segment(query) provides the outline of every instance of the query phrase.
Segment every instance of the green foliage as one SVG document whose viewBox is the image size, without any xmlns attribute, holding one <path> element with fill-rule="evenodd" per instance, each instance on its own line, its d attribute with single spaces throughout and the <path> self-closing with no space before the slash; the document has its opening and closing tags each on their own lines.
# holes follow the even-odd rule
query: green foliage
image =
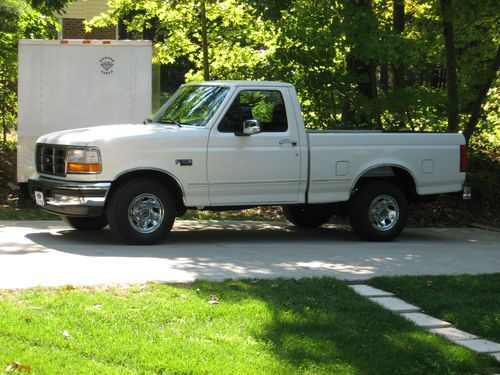
<svg viewBox="0 0 500 375">
<path fill-rule="evenodd" d="M 444 131 L 447 127 L 446 104 L 446 65 L 441 8 L 441 0 L 398 0 L 404 7 L 404 14 L 396 28 L 395 0 L 269 0 L 197 0 L 175 1 L 149 0 L 110 0 L 109 11 L 88 22 L 87 29 L 121 23 L 132 37 L 153 39 L 155 46 L 154 60 L 173 68 L 182 66 L 186 81 L 202 80 L 204 75 L 204 41 L 202 35 L 202 20 L 206 18 L 207 35 L 208 67 L 211 79 L 266 79 L 292 82 L 297 88 L 307 126 L 314 129 L 335 128 L 381 128 L 387 130 Z M 496 1 L 452 0 L 450 13 L 454 28 L 457 57 L 460 130 L 466 130 L 475 102 L 483 105 L 474 134 L 498 134 L 500 130 L 500 81 L 498 76 L 492 80 L 487 97 L 481 100 L 480 89 L 491 75 L 491 64 L 500 45 L 500 3 Z M 4 112 L 15 107 L 15 84 L 15 43 L 19 37 L 50 37 L 55 24 L 52 17 L 43 17 L 38 13 L 58 10 L 67 0 L 38 1 L 7 0 L 0 4 L 0 17 L 2 21 L 0 58 L 4 80 L 0 82 L 0 91 L 4 93 Z M 14 111 L 2 115 L 10 129 L 15 121 Z"/>
<path fill-rule="evenodd" d="M 473 137 L 469 145 L 469 169 L 471 172 L 468 176 L 468 180 L 473 186 L 473 193 L 474 199 L 481 207 L 497 213 L 496 217 L 500 211 L 500 202 L 497 198 L 498 194 L 498 186 L 500 186 L 500 128 L 496 134 L 482 132 Z"/>
<path fill-rule="evenodd" d="M 202 1 L 167 2 L 158 0 L 146 0 L 138 2 L 127 0 L 113 0 L 109 3 L 110 10 L 87 23 L 88 28 L 105 26 L 115 24 L 122 20 L 128 31 L 140 33 L 154 28 L 155 60 L 164 64 L 172 64 L 180 59 L 187 58 L 195 68 L 188 72 L 186 79 L 190 81 L 203 80 L 203 67 L 200 13 Z M 272 51 L 274 36 L 272 23 L 263 21 L 254 8 L 245 2 L 234 0 L 205 0 L 204 4 L 206 9 L 210 74 L 213 79 L 252 79 L 254 70 L 265 63 L 267 55 Z"/>
</svg>

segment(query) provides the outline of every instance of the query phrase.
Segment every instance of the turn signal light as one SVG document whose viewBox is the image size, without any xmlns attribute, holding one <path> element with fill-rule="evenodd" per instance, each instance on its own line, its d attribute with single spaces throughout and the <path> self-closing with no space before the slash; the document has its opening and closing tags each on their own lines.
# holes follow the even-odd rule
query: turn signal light
<svg viewBox="0 0 500 375">
<path fill-rule="evenodd" d="M 93 164 L 79 163 L 68 163 L 67 166 L 67 172 L 70 173 L 100 173 L 101 171 L 101 165 L 97 163 Z"/>
</svg>

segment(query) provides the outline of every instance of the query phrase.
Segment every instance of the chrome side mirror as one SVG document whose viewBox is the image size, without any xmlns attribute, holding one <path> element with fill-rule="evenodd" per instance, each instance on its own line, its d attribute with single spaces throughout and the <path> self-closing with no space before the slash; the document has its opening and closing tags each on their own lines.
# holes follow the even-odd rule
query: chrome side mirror
<svg viewBox="0 0 500 375">
<path fill-rule="evenodd" d="M 248 119 L 250 120 L 246 120 L 242 123 L 241 127 L 236 127 L 240 129 L 235 129 L 235 135 L 238 136 L 249 136 L 261 133 L 262 131 L 261 122 L 257 120 L 253 119 Z"/>
</svg>

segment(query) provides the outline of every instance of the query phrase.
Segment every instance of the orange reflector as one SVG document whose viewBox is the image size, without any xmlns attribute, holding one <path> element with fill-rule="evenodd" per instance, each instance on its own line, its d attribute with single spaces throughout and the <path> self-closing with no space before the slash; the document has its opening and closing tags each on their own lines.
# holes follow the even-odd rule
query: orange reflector
<svg viewBox="0 0 500 375">
<path fill-rule="evenodd" d="M 60 40 L 60 44 L 67 44 L 70 42 L 67 40 Z"/>
<path fill-rule="evenodd" d="M 100 164 L 95 163 L 95 164 L 73 163 L 68 163 L 67 168 L 67 172 L 70 173 L 98 173 L 102 170 Z"/>
<path fill-rule="evenodd" d="M 91 44 L 91 40 L 83 40 L 83 42 L 81 43 L 86 44 Z"/>
<path fill-rule="evenodd" d="M 111 41 L 107 40 L 106 40 L 101 43 L 103 44 L 111 44 Z"/>
</svg>

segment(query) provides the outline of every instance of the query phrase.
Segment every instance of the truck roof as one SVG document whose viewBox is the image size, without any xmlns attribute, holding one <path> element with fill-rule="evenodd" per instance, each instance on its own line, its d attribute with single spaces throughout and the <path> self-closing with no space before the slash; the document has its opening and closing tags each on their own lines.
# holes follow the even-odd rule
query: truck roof
<svg viewBox="0 0 500 375">
<path fill-rule="evenodd" d="M 186 86 L 199 85 L 215 85 L 219 86 L 221 85 L 231 87 L 260 87 L 264 86 L 283 87 L 293 87 L 293 85 L 289 83 L 284 82 L 272 81 L 261 81 L 239 80 L 218 80 L 214 81 L 193 82 L 184 85 Z"/>
</svg>

